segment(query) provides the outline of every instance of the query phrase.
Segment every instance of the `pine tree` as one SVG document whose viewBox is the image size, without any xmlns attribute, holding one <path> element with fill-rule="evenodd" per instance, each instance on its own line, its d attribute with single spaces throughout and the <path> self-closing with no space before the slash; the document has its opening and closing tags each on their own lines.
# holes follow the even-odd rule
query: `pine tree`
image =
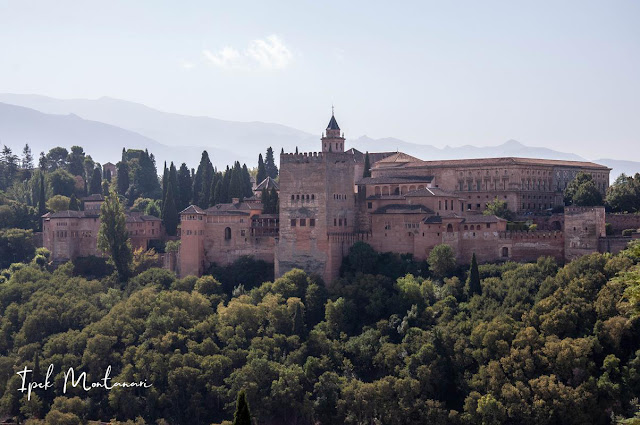
<svg viewBox="0 0 640 425">
<path fill-rule="evenodd" d="M 125 282 L 130 275 L 133 256 L 129 237 L 126 226 L 126 219 L 124 209 L 116 192 L 112 188 L 102 205 L 100 217 L 100 226 L 97 243 L 98 248 L 104 252 L 109 254 L 109 260 L 114 266 L 121 282 Z"/>
<path fill-rule="evenodd" d="M 123 160 L 123 161 L 118 162 L 117 167 L 117 193 L 122 196 L 126 195 L 128 189 L 130 185 L 129 172 L 129 167 L 127 162 Z M 123 151 L 123 157 L 124 155 L 124 149 Z"/>
<path fill-rule="evenodd" d="M 177 207 L 178 211 L 181 211 L 189 206 L 192 198 L 192 181 L 191 174 L 186 164 L 182 163 L 177 175 L 178 183 L 178 194 L 177 201 L 179 200 Z"/>
<path fill-rule="evenodd" d="M 368 152 L 366 152 L 365 159 L 364 168 L 363 177 L 371 177 L 371 169 L 370 160 Z"/>
<path fill-rule="evenodd" d="M 101 167 L 98 166 L 93 169 L 93 171 L 90 182 L 89 189 L 90 194 L 98 194 L 102 193 L 102 178 Z"/>
<path fill-rule="evenodd" d="M 244 390 L 239 392 L 237 399 L 236 408 L 234 415 L 233 425 L 251 425 L 251 416 L 248 403 L 246 399 L 246 395 Z"/>
<path fill-rule="evenodd" d="M 267 176 L 265 165 L 263 159 L 262 154 L 259 154 L 258 161 L 258 165 L 256 179 L 256 184 L 260 184 Z"/>
<path fill-rule="evenodd" d="M 69 210 L 78 211 L 80 210 L 79 203 L 75 193 L 71 195 L 69 205 Z"/>
<path fill-rule="evenodd" d="M 21 168 L 23 172 L 23 179 L 27 180 L 31 178 L 34 165 L 33 162 L 34 159 L 30 148 L 28 144 L 25 144 L 22 153 Z"/>
<path fill-rule="evenodd" d="M 47 160 L 44 152 L 41 152 L 40 155 L 38 165 L 40 170 L 45 171 L 47 168 Z"/>
<path fill-rule="evenodd" d="M 275 163 L 274 157 L 273 150 L 270 146 L 267 150 L 265 160 L 265 169 L 267 176 L 268 176 L 274 179 L 278 176 L 278 169 Z"/>
<path fill-rule="evenodd" d="M 468 288 L 469 298 L 476 294 L 480 295 L 482 291 L 479 274 L 478 266 L 475 253 L 473 253 L 471 263 L 468 280 L 467 282 Z"/>
</svg>

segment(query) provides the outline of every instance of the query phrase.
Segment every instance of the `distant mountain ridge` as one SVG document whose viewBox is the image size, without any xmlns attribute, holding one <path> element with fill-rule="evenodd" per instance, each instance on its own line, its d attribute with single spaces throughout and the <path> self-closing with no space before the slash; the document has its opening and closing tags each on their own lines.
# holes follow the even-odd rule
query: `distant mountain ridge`
<svg viewBox="0 0 640 425">
<path fill-rule="evenodd" d="M 121 148 L 148 148 L 156 157 L 159 166 L 165 161 L 186 162 L 190 168 L 197 166 L 202 150 L 207 150 L 214 164 L 220 168 L 237 160 L 244 162 L 250 167 L 256 166 L 258 153 L 262 153 L 271 145 L 277 154 L 282 148 L 286 151 L 317 151 L 320 146 L 319 137 L 294 128 L 272 123 L 227 121 L 204 116 L 198 117 L 159 111 L 141 104 L 107 97 L 92 100 L 86 99 L 63 100 L 39 95 L 0 94 L 0 121 L 0 144 L 7 144 L 18 153 L 27 142 L 36 154 L 59 145 L 67 148 L 75 144 L 80 145 L 99 162 L 119 160 Z M 513 139 L 496 146 L 467 146 L 439 148 L 435 146 L 412 143 L 391 137 L 378 139 L 362 136 L 347 140 L 347 147 L 353 147 L 361 151 L 401 151 L 425 160 L 466 159 L 508 156 L 566 160 L 587 160 L 578 155 L 541 147 L 527 146 Z M 613 168 L 611 175 L 613 181 L 621 172 L 632 174 L 640 171 L 640 162 L 604 159 L 593 161 Z"/>
</svg>

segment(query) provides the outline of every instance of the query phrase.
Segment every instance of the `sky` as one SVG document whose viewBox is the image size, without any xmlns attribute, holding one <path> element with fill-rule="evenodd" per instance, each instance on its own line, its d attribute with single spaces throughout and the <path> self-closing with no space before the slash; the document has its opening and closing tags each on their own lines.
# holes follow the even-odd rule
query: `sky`
<svg viewBox="0 0 640 425">
<path fill-rule="evenodd" d="M 512 138 L 530 146 L 543 146 L 592 158 L 640 159 L 640 2 L 632 0 L 494 1 L 258 1 L 57 1 L 0 0 L 0 92 L 40 94 L 60 98 L 96 98 L 107 96 L 141 103 L 165 111 L 240 121 L 275 122 L 320 135 L 328 121 L 332 105 L 346 137 L 395 137 L 409 142 L 439 146 L 496 145 Z"/>
</svg>

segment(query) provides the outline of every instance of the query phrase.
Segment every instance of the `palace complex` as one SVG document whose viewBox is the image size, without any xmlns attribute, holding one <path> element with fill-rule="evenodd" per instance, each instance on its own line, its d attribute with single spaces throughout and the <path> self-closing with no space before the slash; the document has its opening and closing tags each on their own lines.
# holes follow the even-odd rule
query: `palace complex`
<svg viewBox="0 0 640 425">
<path fill-rule="evenodd" d="M 363 153 L 355 149 L 345 149 L 345 139 L 333 115 L 320 143 L 321 151 L 306 153 L 281 153 L 279 181 L 269 179 L 258 183 L 253 198 L 203 209 L 193 204 L 180 213 L 180 247 L 176 267 L 179 276 L 200 275 L 212 264 L 227 265 L 245 254 L 274 264 L 276 277 L 296 267 L 322 276 L 328 284 L 336 278 L 343 258 L 355 242 L 364 241 L 380 252 L 410 253 L 418 260 L 425 259 L 434 246 L 445 243 L 453 248 L 460 263 L 468 263 L 473 253 L 483 262 L 510 260 L 527 262 L 545 254 L 563 262 L 588 253 L 616 249 L 605 235 L 605 213 L 603 207 L 565 207 L 564 213 L 552 214 L 553 208 L 563 206 L 563 191 L 579 171 L 591 174 L 599 190 L 604 194 L 608 186 L 610 168 L 589 162 L 517 158 L 500 158 L 427 161 L 399 152 Z M 96 254 L 95 241 L 99 224 L 98 212 L 90 199 L 85 199 L 85 211 L 68 211 L 45 215 L 43 242 L 57 261 L 78 256 Z M 537 231 L 508 231 L 506 219 L 482 214 L 487 204 L 496 198 L 505 201 L 509 209 L 519 216 L 534 217 L 539 224 Z M 146 246 L 150 240 L 159 238 L 160 220 L 154 217 L 130 214 L 126 222 L 135 246 Z M 279 193 L 279 214 L 264 214 L 260 195 L 263 188 L 276 189 Z M 368 157 L 370 176 L 364 177 Z"/>
</svg>

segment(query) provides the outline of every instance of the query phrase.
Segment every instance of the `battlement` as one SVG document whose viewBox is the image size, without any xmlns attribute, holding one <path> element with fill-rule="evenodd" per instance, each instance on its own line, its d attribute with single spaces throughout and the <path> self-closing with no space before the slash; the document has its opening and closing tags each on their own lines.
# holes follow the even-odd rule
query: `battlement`
<svg viewBox="0 0 640 425">
<path fill-rule="evenodd" d="M 531 240 L 550 239 L 563 239 L 563 232 L 559 231 L 545 231 L 541 230 L 539 231 L 509 231 L 499 232 L 499 239 L 515 239 L 522 240 L 527 239 Z"/>
<path fill-rule="evenodd" d="M 564 214 L 567 215 L 572 215 L 586 213 L 591 212 L 604 211 L 604 207 L 602 206 L 583 207 L 579 206 L 567 206 L 564 210 Z"/>
<path fill-rule="evenodd" d="M 281 153 L 280 158 L 281 163 L 300 163 L 313 162 L 322 162 L 324 158 L 325 153 L 321 152 L 306 152 L 302 153 Z"/>
</svg>

